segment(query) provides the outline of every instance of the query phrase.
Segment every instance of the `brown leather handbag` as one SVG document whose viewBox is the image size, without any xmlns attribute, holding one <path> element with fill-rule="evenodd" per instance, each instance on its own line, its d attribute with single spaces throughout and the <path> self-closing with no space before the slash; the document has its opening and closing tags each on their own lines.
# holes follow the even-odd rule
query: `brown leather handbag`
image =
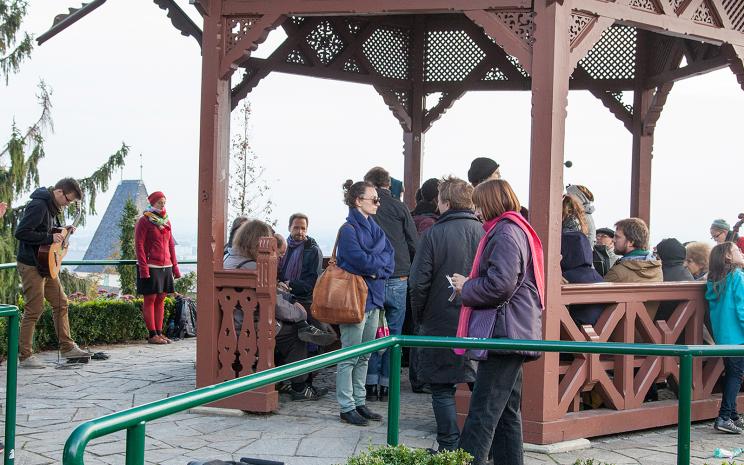
<svg viewBox="0 0 744 465">
<path fill-rule="evenodd" d="M 327 268 L 318 278 L 313 293 L 313 300 L 311 308 L 312 316 L 319 321 L 334 324 L 357 324 L 363 322 L 368 291 L 367 285 L 362 276 L 349 273 L 336 265 L 336 252 L 340 234 L 339 230 Z"/>
</svg>

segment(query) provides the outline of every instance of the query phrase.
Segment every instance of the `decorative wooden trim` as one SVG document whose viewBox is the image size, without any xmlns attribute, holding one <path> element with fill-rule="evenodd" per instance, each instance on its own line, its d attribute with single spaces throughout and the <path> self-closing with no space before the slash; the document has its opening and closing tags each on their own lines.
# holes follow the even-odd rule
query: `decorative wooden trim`
<svg viewBox="0 0 744 465">
<path fill-rule="evenodd" d="M 600 17 L 596 17 L 585 30 L 581 31 L 580 35 L 571 44 L 571 52 L 569 65 L 569 69 L 572 73 L 576 68 L 579 61 L 584 58 L 587 54 L 601 38 L 604 32 L 612 26 L 615 22 L 613 18 Z"/>
<path fill-rule="evenodd" d="M 256 50 L 257 46 L 265 40 L 269 33 L 283 22 L 286 17 L 280 14 L 267 14 L 238 17 L 223 17 L 223 46 L 224 54 L 221 59 L 220 72 L 221 79 L 228 79 L 234 71 L 244 63 L 250 56 L 250 52 Z M 233 28 L 241 28 L 233 33 Z"/>
<path fill-rule="evenodd" d="M 271 12 L 292 15 L 306 15 L 343 14 L 354 15 L 377 14 L 446 13 L 456 11 L 465 11 L 491 9 L 520 8 L 532 8 L 532 0 L 373 0 L 356 0 L 352 2 L 345 0 L 274 0 L 270 1 L 262 0 L 225 0 L 223 4 L 223 13 L 227 15 L 237 15 L 253 12 L 267 13 Z"/>
<path fill-rule="evenodd" d="M 184 36 L 190 36 L 194 38 L 201 48 L 202 40 L 202 31 L 178 5 L 174 0 L 153 0 L 156 5 L 161 9 L 167 11 L 167 16 L 170 20 L 173 26 Z"/>
<path fill-rule="evenodd" d="M 516 24 L 522 20 L 515 18 L 510 18 L 504 15 L 520 16 L 531 15 L 533 14 L 531 9 L 524 9 L 520 10 L 500 11 L 466 11 L 465 15 L 479 26 L 509 54 L 517 58 L 519 62 L 528 73 L 532 74 L 532 58 L 531 33 L 525 37 L 525 34 L 519 34 L 515 32 L 516 29 L 531 28 L 525 24 Z"/>
<path fill-rule="evenodd" d="M 729 54 L 731 59 L 729 66 L 732 71 L 735 75 L 743 91 L 744 89 L 744 47 L 740 46 L 733 46 L 729 45 L 725 47 L 730 47 L 730 50 Z"/>
</svg>

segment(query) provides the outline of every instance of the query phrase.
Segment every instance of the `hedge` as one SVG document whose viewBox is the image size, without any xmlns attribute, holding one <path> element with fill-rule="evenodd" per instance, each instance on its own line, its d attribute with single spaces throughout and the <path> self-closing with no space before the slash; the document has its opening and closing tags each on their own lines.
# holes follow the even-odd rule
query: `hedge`
<svg viewBox="0 0 744 465">
<path fill-rule="evenodd" d="M 147 339 L 148 333 L 141 314 L 142 299 L 125 300 L 108 298 L 81 302 L 70 301 L 68 312 L 72 337 L 79 345 L 84 346 L 96 344 L 120 343 L 135 340 Z M 34 350 L 53 349 L 58 347 L 57 339 L 53 324 L 51 307 L 45 302 L 45 311 L 36 326 L 34 342 Z M 0 352 L 3 356 L 7 354 L 7 318 L 0 318 Z M 171 298 L 166 298 L 165 305 L 165 319 L 166 323 L 175 306 L 175 300 Z M 23 312 L 23 301 L 19 305 L 19 309 Z"/>
</svg>

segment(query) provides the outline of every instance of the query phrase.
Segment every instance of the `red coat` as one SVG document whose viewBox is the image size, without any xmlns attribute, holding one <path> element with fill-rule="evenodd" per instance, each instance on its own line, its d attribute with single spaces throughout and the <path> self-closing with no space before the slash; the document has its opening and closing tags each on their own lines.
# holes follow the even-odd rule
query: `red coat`
<svg viewBox="0 0 744 465">
<path fill-rule="evenodd" d="M 175 252 L 175 245 L 170 228 L 160 229 L 145 216 L 142 216 L 138 221 L 135 227 L 135 246 L 140 278 L 149 278 L 150 274 L 148 264 L 160 266 L 165 266 L 172 265 L 172 270 L 175 278 L 181 277 Z"/>
</svg>

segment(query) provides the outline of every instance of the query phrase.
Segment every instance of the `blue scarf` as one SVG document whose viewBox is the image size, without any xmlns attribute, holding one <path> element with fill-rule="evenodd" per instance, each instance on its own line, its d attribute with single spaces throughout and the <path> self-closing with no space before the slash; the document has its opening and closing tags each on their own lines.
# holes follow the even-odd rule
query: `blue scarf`
<svg viewBox="0 0 744 465">
<path fill-rule="evenodd" d="M 384 252 L 386 247 L 386 236 L 384 232 L 371 217 L 365 218 L 365 216 L 355 208 L 350 208 L 348 217 L 346 219 L 348 223 L 352 225 L 356 233 L 360 247 L 369 254 L 380 254 Z"/>
<path fill-rule="evenodd" d="M 289 237 L 287 241 L 288 249 L 286 253 L 282 258 L 280 264 L 281 275 L 280 278 L 283 281 L 294 281 L 300 279 L 302 271 L 302 261 L 305 241 L 297 241 Z"/>
</svg>

